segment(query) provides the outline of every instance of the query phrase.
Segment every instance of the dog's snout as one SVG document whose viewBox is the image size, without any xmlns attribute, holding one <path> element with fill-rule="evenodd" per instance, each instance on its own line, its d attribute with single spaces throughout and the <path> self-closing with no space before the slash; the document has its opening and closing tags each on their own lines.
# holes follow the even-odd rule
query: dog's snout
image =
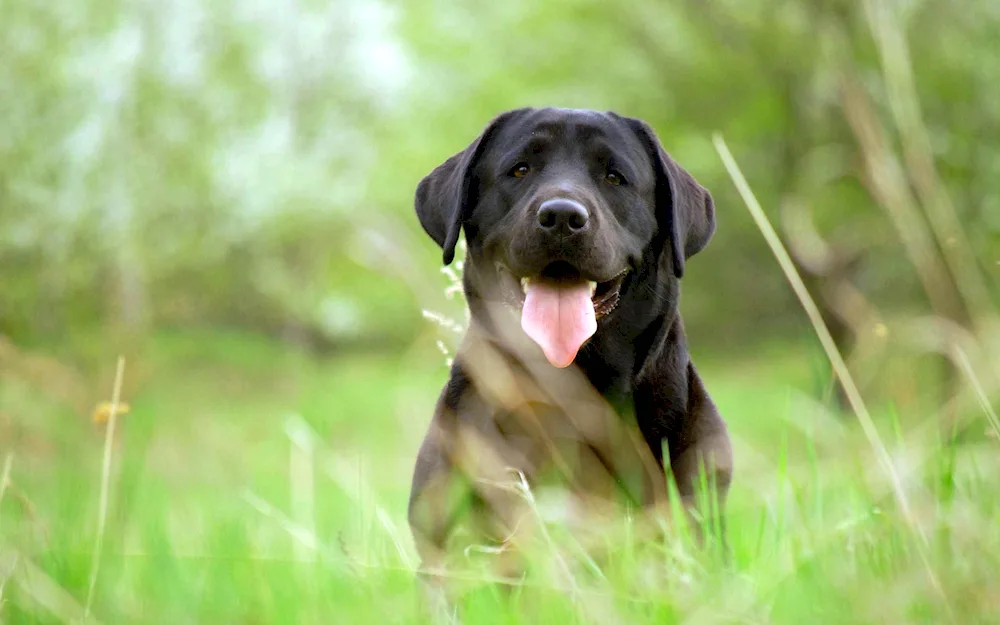
<svg viewBox="0 0 1000 625">
<path fill-rule="evenodd" d="M 568 235 L 577 233 L 587 228 L 590 219 L 587 209 L 576 201 L 565 199 L 552 199 L 544 202 L 539 208 L 537 215 L 538 225 L 540 229 L 548 233 Z"/>
</svg>

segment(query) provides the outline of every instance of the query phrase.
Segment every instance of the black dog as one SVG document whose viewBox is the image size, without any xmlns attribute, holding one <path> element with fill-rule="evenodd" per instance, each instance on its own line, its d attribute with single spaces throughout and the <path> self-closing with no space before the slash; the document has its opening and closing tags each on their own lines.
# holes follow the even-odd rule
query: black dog
<svg viewBox="0 0 1000 625">
<path fill-rule="evenodd" d="M 717 497 L 710 510 L 721 511 L 732 473 L 732 453 L 726 428 L 691 362 L 678 306 L 679 286 L 686 260 L 705 247 L 716 228 L 712 196 L 670 158 L 646 123 L 612 113 L 559 109 L 518 109 L 498 116 L 470 146 L 447 160 L 419 183 L 415 210 L 424 229 L 444 249 L 443 263 L 450 264 L 462 228 L 469 248 L 463 282 L 472 319 L 416 462 L 409 508 L 410 524 L 424 564 L 438 564 L 463 512 L 468 512 L 479 529 L 507 539 L 523 517 L 523 499 L 504 486 L 513 471 L 532 483 L 548 469 L 560 470 L 584 498 L 608 487 L 621 488 L 648 507 L 661 503 L 667 491 L 664 458 L 686 504 L 694 510 L 699 482 L 707 476 Z M 630 424 L 641 434 L 630 439 Z"/>
</svg>

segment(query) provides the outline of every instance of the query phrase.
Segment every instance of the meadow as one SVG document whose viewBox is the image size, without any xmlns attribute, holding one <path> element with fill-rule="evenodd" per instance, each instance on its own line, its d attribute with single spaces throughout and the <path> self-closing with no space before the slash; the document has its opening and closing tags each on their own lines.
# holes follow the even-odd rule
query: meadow
<svg viewBox="0 0 1000 625">
<path fill-rule="evenodd" d="M 411 464 L 447 368 L 432 344 L 397 353 L 351 353 L 326 358 L 253 334 L 217 329 L 161 331 L 145 344 L 140 365 L 123 370 L 129 412 L 119 417 L 110 452 L 107 516 L 100 520 L 106 425 L 72 411 L 58 392 L 86 379 L 63 361 L 6 348 L 0 408 L 5 446 L 1 511 L 4 622 L 17 623 L 396 623 L 425 622 L 405 514 Z M 652 544 L 629 540 L 629 519 L 606 533 L 612 557 L 597 567 L 556 520 L 529 576 L 512 584 L 470 574 L 457 577 L 463 623 L 590 622 L 655 623 L 996 623 L 995 565 L 1000 557 L 1000 479 L 997 428 L 986 413 L 971 416 L 960 437 L 945 436 L 933 415 L 902 415 L 885 406 L 874 416 L 910 507 L 902 508 L 878 455 L 849 415 L 834 413 L 814 398 L 831 380 L 817 344 L 788 343 L 723 355 L 693 354 L 735 437 L 737 470 L 727 515 L 732 558 L 728 564 L 709 556 L 682 533 Z M 74 346 L 82 368 L 113 357 L 99 344 Z M 104 528 L 98 568 L 94 570 L 97 528 Z"/>
<path fill-rule="evenodd" d="M 464 313 L 453 273 L 439 273 L 441 256 L 413 215 L 413 189 L 432 168 L 467 145 L 493 116 L 509 108 L 547 105 L 615 111 L 649 121 L 670 153 L 715 197 L 719 231 L 685 271 L 681 304 L 694 361 L 733 434 L 736 470 L 727 510 L 728 558 L 693 541 L 691 528 L 664 520 L 662 537 L 645 539 L 632 512 L 580 530 L 559 499 L 521 489 L 544 530 L 530 544 L 525 578 L 499 578 L 490 569 L 498 554 L 486 544 L 461 554 L 469 566 L 448 578 L 462 623 L 1000 624 L 1000 165 L 1000 13 L 996 2 L 739 0 L 611 3 L 587 0 L 482 4 L 417 0 L 215 0 L 34 2 L 13 0 L 0 6 L 0 624 L 437 623 L 424 608 L 405 511 L 414 459 L 445 376 Z"/>
</svg>

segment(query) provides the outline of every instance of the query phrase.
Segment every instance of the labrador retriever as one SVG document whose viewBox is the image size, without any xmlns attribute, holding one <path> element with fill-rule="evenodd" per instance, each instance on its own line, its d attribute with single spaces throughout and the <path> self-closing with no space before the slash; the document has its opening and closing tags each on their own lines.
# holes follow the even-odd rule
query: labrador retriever
<svg viewBox="0 0 1000 625">
<path fill-rule="evenodd" d="M 419 183 L 415 199 L 416 215 L 427 234 L 443 249 L 443 263 L 451 264 L 462 230 L 468 245 L 462 280 L 471 318 L 416 461 L 409 505 L 409 521 L 420 556 L 427 567 L 442 563 L 459 526 L 470 527 L 479 536 L 508 542 L 525 517 L 525 488 L 556 474 L 579 496 L 607 500 L 629 498 L 650 509 L 665 501 L 670 478 L 691 513 L 720 515 L 731 479 L 732 453 L 726 425 L 709 397 L 689 355 L 678 303 L 686 262 L 707 245 L 716 227 L 713 197 L 667 154 L 649 124 L 609 112 L 548 108 L 522 108 L 498 115 L 468 147 L 445 161 Z M 698 492 L 707 478 L 715 498 L 707 507 Z"/>
</svg>

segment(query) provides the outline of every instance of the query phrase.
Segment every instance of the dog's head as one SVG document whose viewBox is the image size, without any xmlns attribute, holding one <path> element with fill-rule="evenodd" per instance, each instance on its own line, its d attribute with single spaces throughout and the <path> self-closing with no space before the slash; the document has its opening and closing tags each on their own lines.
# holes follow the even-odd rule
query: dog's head
<svg viewBox="0 0 1000 625">
<path fill-rule="evenodd" d="M 513 110 L 496 117 L 472 144 L 440 165 L 420 182 L 416 194 L 416 211 L 424 229 L 443 249 L 444 264 L 451 263 L 462 227 L 469 247 L 466 287 L 477 298 L 505 300 L 521 310 L 521 326 L 556 367 L 571 365 L 581 347 L 598 329 L 598 324 L 615 314 L 616 307 L 650 259 L 676 280 L 683 275 L 686 260 L 706 246 L 715 229 L 713 198 L 665 152 L 651 127 L 638 120 L 603 112 L 546 108 Z"/>
</svg>

